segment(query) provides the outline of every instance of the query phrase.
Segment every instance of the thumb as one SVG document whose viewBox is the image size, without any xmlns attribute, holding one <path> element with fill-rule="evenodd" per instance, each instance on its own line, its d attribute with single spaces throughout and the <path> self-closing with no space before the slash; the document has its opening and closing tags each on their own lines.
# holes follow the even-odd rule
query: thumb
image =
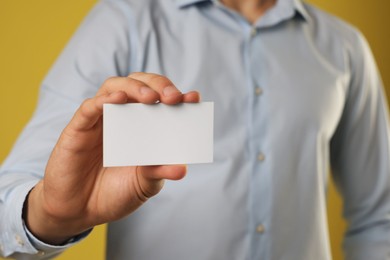
<svg viewBox="0 0 390 260">
<path fill-rule="evenodd" d="M 162 189 L 165 179 L 172 180 L 179 180 L 183 178 L 186 174 L 187 169 L 186 165 L 164 165 L 160 166 L 137 166 L 136 171 L 138 183 L 139 188 L 137 192 L 140 198 L 145 201 L 149 198 L 155 195 Z"/>
</svg>

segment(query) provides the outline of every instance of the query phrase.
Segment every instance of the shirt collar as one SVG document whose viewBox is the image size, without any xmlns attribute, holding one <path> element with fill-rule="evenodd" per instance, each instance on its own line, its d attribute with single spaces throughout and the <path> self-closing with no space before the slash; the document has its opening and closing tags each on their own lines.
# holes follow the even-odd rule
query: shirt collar
<svg viewBox="0 0 390 260">
<path fill-rule="evenodd" d="M 306 8 L 302 2 L 301 0 L 293 0 L 294 7 L 297 12 L 307 21 L 311 20 L 310 19 L 310 16 Z"/>
<path fill-rule="evenodd" d="M 305 20 L 309 20 L 310 18 L 308 13 L 306 9 L 301 0 L 277 0 L 277 3 L 275 7 L 276 9 L 278 6 L 282 6 L 284 8 L 290 8 L 290 10 L 298 12 Z M 203 2 L 210 2 L 210 0 L 175 0 L 175 2 L 178 8 L 182 8 L 183 7 L 192 5 Z"/>
<path fill-rule="evenodd" d="M 191 5 L 196 4 L 202 2 L 211 1 L 209 0 L 175 0 L 176 5 L 180 8 Z"/>
</svg>

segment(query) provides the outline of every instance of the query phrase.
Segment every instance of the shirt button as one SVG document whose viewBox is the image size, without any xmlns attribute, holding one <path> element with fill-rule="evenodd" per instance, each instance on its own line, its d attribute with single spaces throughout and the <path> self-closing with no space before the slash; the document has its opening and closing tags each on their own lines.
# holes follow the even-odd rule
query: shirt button
<svg viewBox="0 0 390 260">
<path fill-rule="evenodd" d="M 263 91 L 260 87 L 256 87 L 255 89 L 255 93 L 258 97 L 259 96 L 263 93 Z"/>
<path fill-rule="evenodd" d="M 256 27 L 252 27 L 251 29 L 250 36 L 252 37 L 256 36 L 257 32 L 257 28 Z"/>
<path fill-rule="evenodd" d="M 265 160 L 265 155 L 263 153 L 259 153 L 257 158 L 259 162 L 260 161 L 261 162 Z"/>
<path fill-rule="evenodd" d="M 24 246 L 24 242 L 20 236 L 19 235 L 15 235 L 15 239 L 17 243 L 21 246 Z"/>
<path fill-rule="evenodd" d="M 265 229 L 264 225 L 260 224 L 256 227 L 256 232 L 260 234 L 264 233 Z"/>
</svg>

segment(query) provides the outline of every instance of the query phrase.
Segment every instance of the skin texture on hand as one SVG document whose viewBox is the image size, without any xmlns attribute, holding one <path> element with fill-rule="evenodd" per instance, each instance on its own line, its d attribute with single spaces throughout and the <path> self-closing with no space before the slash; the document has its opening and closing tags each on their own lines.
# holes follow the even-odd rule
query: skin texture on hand
<svg viewBox="0 0 390 260">
<path fill-rule="evenodd" d="M 135 73 L 125 77 L 114 77 L 106 80 L 95 97 L 84 101 L 62 133 L 50 157 L 46 168 L 44 177 L 31 191 L 27 199 L 24 217 L 27 227 L 39 239 L 50 244 L 60 244 L 72 237 L 96 225 L 120 219 L 126 216 L 137 209 L 149 198 L 157 194 L 163 186 L 164 179 L 173 180 L 178 180 L 184 177 L 186 172 L 186 165 L 114 167 L 106 168 L 102 167 L 102 116 L 104 103 L 121 104 L 132 102 L 151 104 L 158 102 L 172 105 L 182 102 L 199 102 L 200 98 L 198 92 L 181 93 L 170 80 L 160 75 L 145 73 Z"/>
</svg>

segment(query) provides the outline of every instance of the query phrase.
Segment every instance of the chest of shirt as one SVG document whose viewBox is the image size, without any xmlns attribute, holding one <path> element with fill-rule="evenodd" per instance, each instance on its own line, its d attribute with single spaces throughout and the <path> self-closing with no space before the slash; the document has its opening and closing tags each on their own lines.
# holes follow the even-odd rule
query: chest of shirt
<svg viewBox="0 0 390 260">
<path fill-rule="evenodd" d="M 168 25 L 160 24 L 148 30 L 139 38 L 140 48 L 137 53 L 139 70 L 167 75 L 183 92 L 191 90 L 200 90 L 203 101 L 215 101 L 215 124 L 217 133 L 236 133 L 251 125 L 258 129 L 265 125 L 271 128 L 281 126 L 304 132 L 307 127 L 331 136 L 337 126 L 344 105 L 348 82 L 348 73 L 340 69 L 343 65 L 343 58 L 332 60 L 336 53 L 342 53 L 342 48 L 324 50 L 317 46 L 306 25 L 298 21 L 292 20 L 271 29 L 258 30 L 256 35 L 244 30 L 240 31 L 224 28 L 208 20 L 202 20 L 203 25 L 192 24 L 176 26 L 169 36 L 167 28 L 160 28 Z"/>
</svg>

